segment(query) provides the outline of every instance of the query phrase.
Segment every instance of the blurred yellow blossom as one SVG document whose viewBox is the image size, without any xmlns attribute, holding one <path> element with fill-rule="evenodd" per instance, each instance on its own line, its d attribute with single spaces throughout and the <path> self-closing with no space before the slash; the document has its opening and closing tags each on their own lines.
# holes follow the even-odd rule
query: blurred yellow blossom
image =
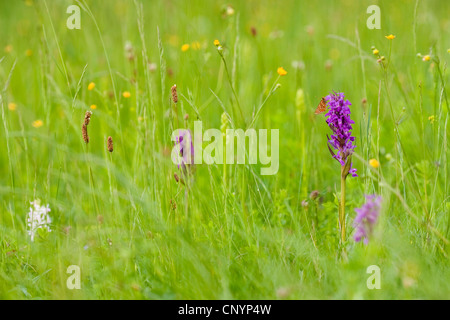
<svg viewBox="0 0 450 320">
<path fill-rule="evenodd" d="M 124 92 L 123 93 L 123 97 L 126 98 L 130 98 L 131 95 L 130 92 L 126 91 Z"/>
<path fill-rule="evenodd" d="M 423 56 L 422 60 L 425 61 L 430 61 L 431 58 L 430 55 L 426 55 L 424 56 Z"/>
<path fill-rule="evenodd" d="M 182 52 L 185 52 L 189 50 L 190 46 L 189 44 L 183 44 L 181 48 Z"/>
<path fill-rule="evenodd" d="M 373 167 L 374 168 L 378 168 L 380 165 L 379 161 L 375 159 L 370 159 L 369 161 L 369 165 Z"/>
<path fill-rule="evenodd" d="M 287 74 L 287 72 L 283 67 L 279 67 L 277 70 L 277 73 L 281 76 L 283 76 Z"/>
<path fill-rule="evenodd" d="M 215 46 L 219 46 L 220 45 L 220 41 L 216 39 L 215 41 L 214 39 L 214 44 Z"/>
<path fill-rule="evenodd" d="M 434 115 L 432 115 L 428 117 L 428 119 L 432 125 L 436 120 Z"/>
<path fill-rule="evenodd" d="M 10 45 L 7 45 L 4 49 L 5 53 L 9 53 L 13 50 L 13 46 L 9 44 Z"/>
<path fill-rule="evenodd" d="M 374 55 L 378 55 L 379 54 L 379 50 L 378 49 L 374 49 L 373 52 Z"/>
<path fill-rule="evenodd" d="M 43 125 L 43 121 L 41 120 L 35 120 L 34 122 L 33 120 L 32 126 L 36 128 L 38 128 L 42 126 Z"/>
<path fill-rule="evenodd" d="M 98 108 L 97 107 L 95 104 L 93 104 L 89 107 L 94 110 Z"/>
<path fill-rule="evenodd" d="M 397 37 L 392 34 L 389 34 L 391 35 L 385 36 L 385 37 L 390 40 L 396 39 L 394 38 Z"/>
<path fill-rule="evenodd" d="M 15 103 L 12 102 L 8 104 L 8 109 L 11 111 L 15 111 L 17 106 Z"/>
<path fill-rule="evenodd" d="M 96 83 L 93 82 L 89 83 L 88 88 L 89 91 L 93 90 L 95 88 L 95 84 Z"/>
<path fill-rule="evenodd" d="M 26 56 L 30 57 L 31 55 L 32 57 L 33 51 L 31 49 L 27 49 L 25 52 Z"/>
</svg>

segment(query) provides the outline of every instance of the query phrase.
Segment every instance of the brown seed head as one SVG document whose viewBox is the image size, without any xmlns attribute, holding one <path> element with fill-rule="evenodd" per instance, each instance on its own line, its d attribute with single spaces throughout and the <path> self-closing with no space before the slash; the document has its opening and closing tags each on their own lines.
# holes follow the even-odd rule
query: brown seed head
<svg viewBox="0 0 450 320">
<path fill-rule="evenodd" d="M 113 141 L 111 136 L 109 136 L 107 140 L 107 148 L 109 152 L 113 152 Z"/>
<path fill-rule="evenodd" d="M 86 123 L 83 123 L 82 128 L 82 133 L 83 139 L 86 144 L 89 143 L 89 138 L 87 130 L 87 126 Z"/>
<path fill-rule="evenodd" d="M 85 114 L 84 122 L 82 126 L 82 133 L 83 139 L 86 144 L 89 143 L 89 138 L 87 129 L 87 125 L 90 123 L 90 119 L 92 112 L 88 111 Z"/>
<path fill-rule="evenodd" d="M 315 190 L 310 193 L 310 197 L 313 201 L 314 200 L 319 196 L 319 191 L 317 190 Z"/>
<path fill-rule="evenodd" d="M 184 185 L 185 185 L 185 183 L 183 179 L 184 178 L 180 178 L 177 173 L 174 173 L 174 178 L 177 183 L 179 182 Z"/>
<path fill-rule="evenodd" d="M 92 112 L 90 111 L 88 111 L 85 114 L 84 123 L 86 126 L 90 123 L 90 119 Z"/>
<path fill-rule="evenodd" d="M 176 104 L 178 102 L 177 87 L 176 85 L 177 84 L 173 85 L 171 89 L 172 97 L 173 102 Z"/>
</svg>

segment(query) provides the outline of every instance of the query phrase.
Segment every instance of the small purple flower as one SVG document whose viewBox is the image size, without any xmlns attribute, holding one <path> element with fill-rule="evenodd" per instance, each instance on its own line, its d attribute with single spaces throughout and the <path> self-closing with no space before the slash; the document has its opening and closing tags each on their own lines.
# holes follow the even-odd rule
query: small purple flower
<svg viewBox="0 0 450 320">
<path fill-rule="evenodd" d="M 345 166 L 348 157 L 353 153 L 356 146 L 354 143 L 356 138 L 352 136 L 352 125 L 354 122 L 350 117 L 351 112 L 349 106 L 351 105 L 350 101 L 345 99 L 344 93 L 334 93 L 327 96 L 325 98 L 329 107 L 328 112 L 324 115 L 327 117 L 326 121 L 330 128 L 332 129 L 333 133 L 328 141 L 329 145 L 337 151 L 336 155 L 330 148 L 330 151 L 335 159 L 340 162 L 341 166 Z M 350 174 L 354 177 L 357 177 L 356 170 L 351 164 L 350 168 L 348 172 Z"/>
<path fill-rule="evenodd" d="M 180 145 L 180 152 L 178 160 L 178 168 L 182 168 L 186 172 L 186 165 L 194 165 L 194 148 L 192 140 L 192 135 L 190 129 L 180 129 L 177 137 L 176 138 L 175 145 Z"/>
<path fill-rule="evenodd" d="M 366 195 L 366 203 L 360 208 L 355 209 L 357 216 L 355 217 L 353 225 L 356 230 L 354 236 L 354 240 L 357 242 L 361 241 L 362 238 L 364 238 L 364 244 L 367 244 L 372 233 L 375 225 L 378 219 L 379 214 L 382 200 L 381 196 L 373 195 Z"/>
</svg>

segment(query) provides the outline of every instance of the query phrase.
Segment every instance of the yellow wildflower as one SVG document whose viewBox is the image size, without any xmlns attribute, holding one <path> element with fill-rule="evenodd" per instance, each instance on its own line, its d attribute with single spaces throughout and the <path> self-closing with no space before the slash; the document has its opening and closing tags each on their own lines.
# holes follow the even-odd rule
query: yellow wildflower
<svg viewBox="0 0 450 320">
<path fill-rule="evenodd" d="M 385 36 L 385 37 L 390 40 L 396 39 L 394 38 L 397 37 L 391 34 L 387 36 Z"/>
<path fill-rule="evenodd" d="M 89 91 L 93 90 L 95 88 L 95 84 L 96 83 L 93 82 L 89 83 L 88 88 Z"/>
<path fill-rule="evenodd" d="M 131 95 L 130 92 L 126 91 L 124 92 L 123 93 L 123 97 L 126 98 L 130 98 Z"/>
<path fill-rule="evenodd" d="M 94 110 L 98 108 L 97 107 L 95 104 L 93 104 L 89 107 Z"/>
<path fill-rule="evenodd" d="M 378 161 L 375 159 L 370 159 L 369 161 L 369 165 L 373 167 L 374 168 L 378 168 L 380 165 L 379 161 Z"/>
<path fill-rule="evenodd" d="M 38 128 L 42 126 L 43 125 L 43 121 L 41 120 L 35 120 L 34 122 L 33 120 L 32 126 L 36 128 Z"/>
<path fill-rule="evenodd" d="M 283 67 L 279 67 L 277 70 L 277 73 L 281 76 L 283 76 L 287 74 L 287 72 Z"/>
<path fill-rule="evenodd" d="M 374 49 L 373 52 L 374 55 L 378 55 L 379 54 L 379 50 L 378 49 Z"/>
<path fill-rule="evenodd" d="M 8 104 L 8 109 L 11 111 L 15 111 L 17 106 L 15 103 L 12 102 Z"/>
<path fill-rule="evenodd" d="M 436 120 L 434 115 L 430 116 L 429 115 L 428 120 L 429 120 L 432 125 L 435 121 Z"/>
<path fill-rule="evenodd" d="M 190 45 L 188 44 L 183 44 L 181 48 L 182 52 L 185 52 L 189 50 Z"/>
<path fill-rule="evenodd" d="M 422 60 L 425 61 L 430 61 L 431 58 L 430 55 L 426 55 L 424 56 L 423 56 Z"/>
<path fill-rule="evenodd" d="M 27 58 L 28 57 L 32 56 L 33 52 L 31 49 L 27 49 L 29 50 L 26 50 L 25 55 L 26 53 Z"/>
<path fill-rule="evenodd" d="M 216 46 L 220 46 L 220 41 L 216 39 L 215 41 L 214 39 L 214 45 Z"/>
<path fill-rule="evenodd" d="M 13 50 L 13 46 L 9 44 L 10 45 L 7 45 L 4 49 L 5 53 L 9 53 Z"/>
</svg>

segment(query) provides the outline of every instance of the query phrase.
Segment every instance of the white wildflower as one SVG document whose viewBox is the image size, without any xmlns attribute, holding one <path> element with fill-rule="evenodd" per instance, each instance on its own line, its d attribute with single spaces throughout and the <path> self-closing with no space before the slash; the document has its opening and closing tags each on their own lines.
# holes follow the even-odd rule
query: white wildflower
<svg viewBox="0 0 450 320">
<path fill-rule="evenodd" d="M 27 231 L 31 237 L 31 241 L 34 241 L 35 234 L 39 228 L 45 229 L 49 232 L 51 232 L 50 225 L 51 219 L 48 213 L 51 211 L 48 204 L 45 206 L 40 206 L 40 200 L 38 199 L 29 203 L 32 205 L 28 214 L 27 223 L 29 229 Z"/>
<path fill-rule="evenodd" d="M 148 65 L 150 72 L 152 72 L 156 71 L 157 67 L 156 63 L 149 63 Z"/>
<path fill-rule="evenodd" d="M 132 53 L 133 51 L 133 46 L 131 42 L 130 41 L 126 41 L 124 48 L 127 53 Z"/>
</svg>

